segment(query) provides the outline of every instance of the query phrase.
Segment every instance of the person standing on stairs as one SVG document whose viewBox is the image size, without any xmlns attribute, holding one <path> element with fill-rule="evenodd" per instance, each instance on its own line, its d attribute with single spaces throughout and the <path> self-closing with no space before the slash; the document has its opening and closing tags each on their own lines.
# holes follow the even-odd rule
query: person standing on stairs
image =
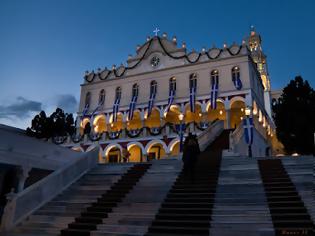
<svg viewBox="0 0 315 236">
<path fill-rule="evenodd" d="M 200 154 L 200 150 L 198 141 L 195 135 L 192 135 L 192 133 L 189 133 L 189 134 L 185 140 L 183 150 L 183 158 L 182 158 L 184 165 L 183 169 L 185 178 L 186 180 L 189 176 L 191 182 L 193 183 L 194 181 L 194 173 L 195 165 L 197 161 L 198 155 Z"/>
</svg>

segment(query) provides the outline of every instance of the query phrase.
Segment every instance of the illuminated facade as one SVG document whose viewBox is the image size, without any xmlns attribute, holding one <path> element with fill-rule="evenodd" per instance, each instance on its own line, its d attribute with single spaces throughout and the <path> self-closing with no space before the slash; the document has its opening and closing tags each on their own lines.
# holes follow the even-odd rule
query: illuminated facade
<svg viewBox="0 0 315 236">
<path fill-rule="evenodd" d="M 148 37 L 146 42 L 141 46 L 137 46 L 136 55 L 128 57 L 127 65 L 114 66 L 109 70 L 107 68 L 85 73 L 84 82 L 81 86 L 81 95 L 77 123 L 77 136 L 67 141 L 66 146 L 79 150 L 87 151 L 96 146 L 100 146 L 100 162 L 114 162 L 121 161 L 125 148 L 131 155 L 128 161 L 142 161 L 152 158 L 164 158 L 179 155 L 179 144 L 178 125 L 183 121 L 186 125 L 185 132 L 201 133 L 211 123 L 217 119 L 223 120 L 227 129 L 238 127 L 245 115 L 245 108 L 250 108 L 256 129 L 260 131 L 263 136 L 273 135 L 273 124 L 270 118 L 271 111 L 270 96 L 270 83 L 267 69 L 266 58 L 261 48 L 261 37 L 252 29 L 250 36 L 239 45 L 235 44 L 228 46 L 224 44 L 223 48 L 212 48 L 208 50 L 204 48 L 199 52 L 194 51 L 188 52 L 185 43 L 178 45 L 176 37 L 169 39 L 165 33 L 161 36 Z M 83 135 L 86 125 L 91 126 L 91 133 Z"/>
</svg>

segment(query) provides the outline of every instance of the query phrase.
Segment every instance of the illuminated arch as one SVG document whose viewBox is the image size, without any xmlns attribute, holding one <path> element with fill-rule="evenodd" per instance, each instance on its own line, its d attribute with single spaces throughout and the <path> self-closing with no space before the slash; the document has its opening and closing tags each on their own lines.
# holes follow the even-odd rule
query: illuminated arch
<svg viewBox="0 0 315 236">
<path fill-rule="evenodd" d="M 173 104 L 175 105 L 171 105 L 170 109 L 167 113 L 165 109 L 164 112 L 165 121 L 171 123 L 175 124 L 179 124 L 180 122 L 178 115 L 182 113 L 181 112 L 180 106 Z"/>
<path fill-rule="evenodd" d="M 200 102 L 196 102 L 195 105 L 195 111 L 193 114 L 190 110 L 190 105 L 191 104 L 187 103 L 184 108 L 185 120 L 186 123 L 195 122 L 200 122 L 202 117 L 202 104 Z"/>
<path fill-rule="evenodd" d="M 131 142 L 127 144 L 127 149 L 130 150 L 128 149 L 135 145 L 140 147 L 141 151 L 142 149 L 143 154 L 146 154 L 146 150 L 142 143 L 136 141 L 132 142 Z"/>
<path fill-rule="evenodd" d="M 239 101 L 244 103 L 245 105 L 245 98 L 240 96 L 236 96 L 231 99 L 230 100 L 230 108 L 232 108 L 233 103 L 238 102 Z"/>
<path fill-rule="evenodd" d="M 118 112 L 117 115 L 117 120 L 116 122 L 112 122 L 113 120 L 113 114 L 110 115 L 110 130 L 113 131 L 119 131 L 123 128 L 124 116 L 122 112 Z"/>
<path fill-rule="evenodd" d="M 167 152 L 170 153 L 172 152 L 172 150 L 176 144 L 180 142 L 180 139 L 178 138 L 173 139 L 169 144 L 168 147 Z"/>
<path fill-rule="evenodd" d="M 93 122 L 94 132 L 97 133 L 102 133 L 106 131 L 107 131 L 106 116 L 103 114 L 99 115 L 98 115 L 94 118 Z"/>
<path fill-rule="evenodd" d="M 86 125 L 86 124 L 90 122 L 90 118 L 86 117 L 82 119 L 80 123 L 80 134 L 82 135 L 84 131 L 84 129 Z"/>
<path fill-rule="evenodd" d="M 117 143 L 112 143 L 114 144 L 110 144 L 104 149 L 104 153 L 103 151 L 105 157 L 106 157 L 111 149 L 116 147 L 117 148 L 119 149 L 122 154 L 123 149 L 121 145 Z"/>
<path fill-rule="evenodd" d="M 155 107 L 153 107 L 151 113 L 151 114 L 148 118 L 147 115 L 147 110 L 146 112 L 146 116 L 145 114 L 146 119 L 145 121 L 145 125 L 150 128 L 156 127 L 160 127 L 161 125 L 161 110 L 159 108 Z"/>
<path fill-rule="evenodd" d="M 130 142 L 132 143 L 128 143 L 127 148 L 130 154 L 129 158 L 129 162 L 142 162 L 143 160 L 143 155 L 146 155 L 145 149 L 141 143 L 139 142 Z"/>
<path fill-rule="evenodd" d="M 245 109 L 246 107 L 244 99 L 236 99 L 231 103 L 230 114 L 230 126 L 231 128 L 235 128 L 241 124 L 242 120 L 245 116 Z"/>
<path fill-rule="evenodd" d="M 141 114 L 140 110 L 136 109 L 138 110 L 135 110 L 133 115 L 133 119 L 129 121 L 128 119 L 127 123 L 127 129 L 129 130 L 140 129 L 142 126 L 141 118 Z"/>
<path fill-rule="evenodd" d="M 148 153 L 148 151 L 153 145 L 157 144 L 161 144 L 165 151 L 166 152 L 168 151 L 168 147 L 167 146 L 162 140 L 156 139 L 157 140 L 152 140 L 147 144 L 145 148 L 145 152 Z"/>
</svg>

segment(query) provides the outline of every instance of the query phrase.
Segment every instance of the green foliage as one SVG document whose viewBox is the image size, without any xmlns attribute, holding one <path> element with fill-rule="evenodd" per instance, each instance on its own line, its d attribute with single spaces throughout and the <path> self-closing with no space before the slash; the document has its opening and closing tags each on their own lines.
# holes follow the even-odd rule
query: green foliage
<svg viewBox="0 0 315 236">
<path fill-rule="evenodd" d="M 33 136 L 39 138 L 44 138 L 48 139 L 53 137 L 57 137 L 69 135 L 73 135 L 75 129 L 73 116 L 72 114 L 64 113 L 63 109 L 57 108 L 55 112 L 54 112 L 48 117 L 47 117 L 45 112 L 41 111 L 39 114 L 34 117 L 32 121 L 31 128 L 28 127 L 26 131 L 29 136 Z"/>
<path fill-rule="evenodd" d="M 296 76 L 294 80 L 291 80 L 289 84 L 284 88 L 281 96 L 278 100 L 274 100 L 272 108 L 273 110 L 273 117 L 277 128 L 276 130 L 278 139 L 283 143 L 285 149 L 288 153 L 311 154 L 314 150 L 315 115 L 315 91 L 310 87 L 309 83 L 300 76 Z"/>
</svg>

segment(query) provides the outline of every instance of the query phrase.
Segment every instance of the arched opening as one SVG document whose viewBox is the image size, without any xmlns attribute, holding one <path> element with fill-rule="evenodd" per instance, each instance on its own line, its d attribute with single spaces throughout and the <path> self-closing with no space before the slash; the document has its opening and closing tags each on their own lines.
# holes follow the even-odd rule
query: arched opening
<svg viewBox="0 0 315 236">
<path fill-rule="evenodd" d="M 141 118 L 141 114 L 139 110 L 135 110 L 133 115 L 133 119 L 127 122 L 127 129 L 130 130 L 140 129 L 142 126 Z"/>
<path fill-rule="evenodd" d="M 180 153 L 180 142 L 178 141 L 174 143 L 170 148 L 171 157 L 172 156 L 178 156 Z"/>
<path fill-rule="evenodd" d="M 230 127 L 233 128 L 234 128 L 238 127 L 245 115 L 245 105 L 244 101 L 243 101 L 238 100 L 231 103 L 231 107 L 230 111 L 231 119 Z"/>
<path fill-rule="evenodd" d="M 148 116 L 145 122 L 145 125 L 150 128 L 160 127 L 161 125 L 160 115 L 160 111 L 156 108 L 153 108 L 149 117 Z"/>
<path fill-rule="evenodd" d="M 166 157 L 166 151 L 161 143 L 157 143 L 153 144 L 149 147 L 147 153 L 148 151 L 148 159 L 151 160 L 156 159 L 158 160 Z"/>
<path fill-rule="evenodd" d="M 95 117 L 93 122 L 94 128 L 94 132 L 97 133 L 102 133 L 106 131 L 107 131 L 106 121 L 106 117 L 103 115 L 99 115 Z"/>
<path fill-rule="evenodd" d="M 187 104 L 185 107 L 185 123 L 195 122 L 198 123 L 202 121 L 202 112 L 201 105 L 196 103 L 195 106 L 195 112 L 191 112 L 190 108 L 190 104 Z"/>
<path fill-rule="evenodd" d="M 128 145 L 128 150 L 130 154 L 129 158 L 129 162 L 141 162 L 143 159 L 143 155 L 141 147 L 140 148 L 137 144 L 133 144 L 129 146 Z"/>
<path fill-rule="evenodd" d="M 100 105 L 104 105 L 105 99 L 105 91 L 106 90 L 102 89 L 99 94 L 99 99 L 98 104 Z"/>
<path fill-rule="evenodd" d="M 216 102 L 216 109 L 212 109 L 210 105 L 210 103 L 207 109 L 207 117 L 209 122 L 211 122 L 217 119 L 220 120 L 226 121 L 226 114 L 225 107 L 222 101 L 218 100 Z"/>
<path fill-rule="evenodd" d="M 113 132 L 120 131 L 122 129 L 123 125 L 123 115 L 122 113 L 118 113 L 117 116 L 117 121 L 115 122 L 113 122 L 110 124 L 110 131 L 115 131 Z M 111 116 L 111 120 L 112 122 L 112 117 Z"/>
<path fill-rule="evenodd" d="M 85 127 L 90 121 L 90 119 L 89 118 L 85 118 L 81 121 L 80 126 L 80 134 L 83 135 Z"/>
<path fill-rule="evenodd" d="M 180 113 L 180 109 L 178 105 L 172 105 L 170 108 L 170 109 L 167 113 L 165 117 L 165 120 L 167 123 L 178 124 L 180 123 L 179 117 L 178 117 L 181 112 Z"/>
<path fill-rule="evenodd" d="M 114 145 L 110 147 L 109 148 L 105 154 L 106 160 L 106 162 L 111 163 L 116 163 L 121 162 L 121 150 L 116 146 Z"/>
</svg>

